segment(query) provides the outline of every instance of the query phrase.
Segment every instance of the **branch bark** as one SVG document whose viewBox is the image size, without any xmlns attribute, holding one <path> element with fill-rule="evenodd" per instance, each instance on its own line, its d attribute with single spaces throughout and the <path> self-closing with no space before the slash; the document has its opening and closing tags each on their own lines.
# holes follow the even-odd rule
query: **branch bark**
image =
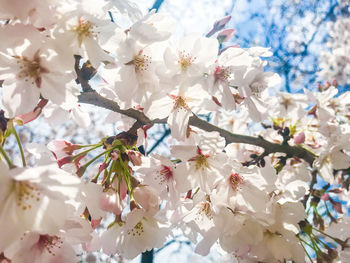
<svg viewBox="0 0 350 263">
<path fill-rule="evenodd" d="M 266 140 L 262 136 L 256 137 L 231 133 L 232 132 L 222 129 L 199 118 L 194 114 L 189 121 L 189 125 L 197 127 L 207 132 L 217 131 L 220 135 L 226 139 L 226 143 L 243 143 L 258 146 L 264 148 L 266 154 L 274 153 L 276 152 L 285 153 L 289 157 L 297 157 L 303 159 L 312 165 L 315 159 L 315 155 L 309 151 L 299 146 L 291 146 L 287 144 L 283 144 L 273 143 Z M 124 110 L 114 101 L 103 97 L 93 90 L 89 92 L 84 92 L 79 95 L 79 102 L 90 104 L 111 110 L 118 113 L 125 115 L 134 119 L 142 126 L 143 125 L 157 124 L 161 123 L 165 124 L 168 118 L 151 120 L 142 112 L 135 109 L 130 109 Z"/>
</svg>

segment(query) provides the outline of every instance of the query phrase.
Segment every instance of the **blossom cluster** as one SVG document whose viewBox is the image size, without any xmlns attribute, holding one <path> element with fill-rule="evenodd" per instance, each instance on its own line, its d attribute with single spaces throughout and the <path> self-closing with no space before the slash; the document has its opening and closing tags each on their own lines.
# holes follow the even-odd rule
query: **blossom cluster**
<svg viewBox="0 0 350 263">
<path fill-rule="evenodd" d="M 235 46 L 219 47 L 234 34 L 234 29 L 224 29 L 231 17 L 218 20 L 207 35 L 189 34 L 175 44 L 171 37 L 176 29 L 175 23 L 165 14 L 152 11 L 143 16 L 137 7 L 127 1 L 81 0 L 16 1 L 0 0 L 0 19 L 4 22 L 0 27 L 0 82 L 2 89 L 2 109 L 0 117 L 0 167 L 0 260 L 7 262 L 76 262 L 78 254 L 97 251 L 130 259 L 148 250 L 161 247 L 179 230 L 196 245 L 195 252 L 206 256 L 214 244 L 218 244 L 232 262 L 306 262 L 306 255 L 326 262 L 337 258 L 345 262 L 349 256 L 349 233 L 338 230 L 346 227 L 349 221 L 342 210 L 349 207 L 350 91 L 337 96 L 337 82 L 319 86 L 319 92 L 306 91 L 302 94 L 274 93 L 268 88 L 278 85 L 280 79 L 277 74 L 264 71 L 267 57 L 272 55 L 268 48 L 259 47 L 245 48 Z M 63 140 L 54 140 L 45 145 L 31 145 L 27 150 L 36 160 L 28 167 L 15 128 L 35 119 L 42 113 L 53 126 L 72 118 L 83 128 L 90 124 L 89 115 L 77 103 L 85 93 L 107 100 L 123 117 L 112 112 L 106 119 L 124 122 L 125 132 L 100 139 L 94 145 L 79 145 Z M 166 123 L 171 130 L 170 155 L 147 154 L 147 129 L 155 123 Z M 16 137 L 22 156 L 22 168 L 15 166 L 3 147 L 11 134 Z M 317 173 L 329 185 L 321 189 L 313 189 Z M 322 202 L 327 206 L 328 218 L 323 218 L 317 210 Z M 211 123 L 205 122 L 197 116 L 210 116 Z M 310 256 L 305 246 L 311 247 L 316 253 Z"/>
<path fill-rule="evenodd" d="M 318 75 L 323 79 L 327 80 L 332 79 L 336 79 L 340 85 L 348 85 L 350 82 L 350 69 L 349 65 L 350 59 L 349 53 L 350 47 L 349 39 L 350 31 L 350 18 L 346 17 L 340 17 L 334 22 L 329 22 L 328 26 L 330 34 L 330 39 L 327 43 L 327 46 L 330 50 L 322 52 L 320 58 L 320 66 L 321 70 Z"/>
</svg>

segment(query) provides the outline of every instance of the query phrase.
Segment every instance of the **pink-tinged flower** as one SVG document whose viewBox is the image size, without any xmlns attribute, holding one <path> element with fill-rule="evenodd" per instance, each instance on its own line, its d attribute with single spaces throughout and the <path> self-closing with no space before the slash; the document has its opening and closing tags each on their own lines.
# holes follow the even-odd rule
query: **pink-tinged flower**
<svg viewBox="0 0 350 263">
<path fill-rule="evenodd" d="M 57 236 L 53 236 L 45 234 L 44 235 L 36 233 L 30 232 L 28 233 L 24 233 L 20 240 L 13 245 L 4 252 L 10 258 L 12 262 L 40 262 L 55 263 L 62 262 L 73 263 L 77 261 L 78 259 L 73 248 L 69 243 L 65 242 L 64 238 Z"/>
<path fill-rule="evenodd" d="M 10 247 L 5 250 L 5 254 L 13 263 L 20 262 L 37 262 L 58 263 L 62 262 L 73 263 L 78 261 L 77 255 L 80 251 L 80 244 L 88 242 L 91 240 L 91 235 L 92 229 L 87 221 L 78 217 L 77 219 L 68 219 L 63 227 L 61 232 L 55 235 L 41 234 L 37 232 L 25 232 L 20 239 L 13 243 Z"/>
<path fill-rule="evenodd" d="M 68 216 L 74 211 L 73 208 L 67 201 L 75 199 L 80 191 L 81 183 L 80 179 L 58 168 L 56 164 L 40 166 L 32 168 L 17 168 L 10 170 L 1 162 L 0 164 L 2 171 L 0 178 L 1 183 L 0 200 L 0 230 L 2 237 L 0 241 L 0 251 L 2 251 L 21 236 L 25 231 L 36 231 L 43 234 L 56 235 L 65 222 Z"/>
<path fill-rule="evenodd" d="M 179 194 L 176 188 L 176 181 L 175 174 L 176 166 L 169 159 L 160 155 L 152 154 L 147 157 L 142 157 L 142 165 L 136 169 L 137 174 L 139 174 L 139 178 L 141 179 L 143 184 L 149 185 L 156 189 L 158 193 L 161 198 L 169 200 L 172 205 L 175 205 L 179 198 Z"/>
<path fill-rule="evenodd" d="M 218 104 L 226 110 L 230 111 L 236 109 L 236 102 L 235 97 L 240 95 L 232 88 L 234 79 L 234 73 L 237 72 L 243 74 L 241 67 L 239 66 L 239 62 L 245 51 L 239 48 L 228 48 L 220 54 L 219 58 L 213 64 L 209 66 L 207 70 L 207 74 L 206 78 L 202 80 L 202 84 L 205 90 L 206 90 L 216 99 Z"/>
<path fill-rule="evenodd" d="M 74 151 L 78 149 L 79 149 L 79 145 L 70 143 L 70 142 L 63 140 L 54 140 L 50 142 L 49 142 L 47 146 L 48 149 L 53 152 L 56 158 L 56 159 L 60 159 L 64 157 L 69 158 L 69 156 L 72 156 Z"/>
<path fill-rule="evenodd" d="M 266 207 L 269 201 L 269 196 L 268 196 L 270 188 L 269 183 L 271 182 L 267 178 L 277 177 L 273 168 L 269 169 L 271 174 L 267 171 L 263 174 L 257 167 L 251 168 L 242 167 L 239 162 L 232 162 L 232 172 L 223 175 L 225 179 L 220 182 L 216 188 L 215 192 L 213 193 L 212 200 L 214 204 L 221 205 L 229 207 L 233 210 L 243 211 L 251 214 L 257 217 L 267 217 L 266 212 Z"/>
<path fill-rule="evenodd" d="M 81 185 L 79 194 L 76 198 L 79 204 L 79 210 L 82 215 L 86 209 L 86 207 L 92 220 L 99 220 L 105 216 L 106 212 L 102 209 L 100 201 L 103 195 L 103 187 L 99 184 L 94 183 L 90 182 L 86 182 Z"/>
</svg>

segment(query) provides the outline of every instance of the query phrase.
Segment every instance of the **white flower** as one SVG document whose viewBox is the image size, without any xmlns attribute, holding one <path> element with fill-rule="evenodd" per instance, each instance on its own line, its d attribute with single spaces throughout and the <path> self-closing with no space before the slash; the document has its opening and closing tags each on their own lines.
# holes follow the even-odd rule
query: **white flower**
<svg viewBox="0 0 350 263">
<path fill-rule="evenodd" d="M 170 16 L 163 13 L 155 13 L 155 9 L 148 13 L 148 14 L 131 26 L 130 31 L 130 36 L 144 43 L 152 43 L 158 41 L 163 41 L 168 39 L 172 35 L 175 30 L 175 23 L 170 17 Z"/>
<path fill-rule="evenodd" d="M 217 57 L 218 49 L 218 43 L 216 39 L 212 39 L 199 36 L 195 34 L 191 34 L 184 37 L 180 42 L 177 50 L 173 50 L 173 49 L 169 47 L 165 50 L 164 57 L 164 61 L 166 66 L 168 70 L 167 75 L 172 77 L 175 82 L 181 81 L 185 78 L 199 78 L 203 77 L 206 72 L 206 67 L 214 63 Z"/>
<path fill-rule="evenodd" d="M 182 182 L 181 185 L 177 185 L 177 189 L 184 192 L 197 187 L 200 187 L 203 192 L 210 194 L 219 181 L 223 179 L 223 175 L 229 173 L 231 169 L 230 165 L 226 165 L 227 159 L 227 155 L 219 150 L 223 149 L 224 145 L 220 146 L 220 140 L 217 144 L 217 148 L 213 150 L 204 139 L 194 143 L 181 145 L 172 146 L 171 151 L 172 155 L 182 160 L 182 162 L 176 167 L 176 176 L 179 176 L 179 181 Z M 215 137 L 219 137 L 218 133 L 214 132 L 210 133 L 207 133 L 209 138 Z M 187 186 L 189 181 L 191 187 L 189 190 Z M 205 138 L 206 134 L 199 137 Z"/>
<path fill-rule="evenodd" d="M 182 83 L 182 86 L 166 94 L 162 92 L 156 93 L 152 95 L 144 106 L 145 115 L 152 119 L 168 117 L 167 122 L 171 130 L 172 137 L 182 142 L 187 137 L 188 123 L 189 119 L 197 109 L 204 109 L 209 110 L 218 108 L 212 100 L 210 96 L 200 85 L 188 86 L 187 83 Z"/>
<path fill-rule="evenodd" d="M 132 259 L 141 253 L 151 249 L 161 247 L 165 241 L 168 234 L 169 230 L 166 226 L 159 223 L 154 217 L 149 215 L 142 209 L 134 209 L 125 217 L 125 223 L 119 223 L 117 222 L 106 231 L 103 234 L 101 238 L 103 251 L 107 254 L 120 254 L 127 259 Z"/>
<path fill-rule="evenodd" d="M 65 103 L 61 106 L 50 103 L 43 109 L 44 116 L 49 124 L 53 127 L 59 126 L 64 123 L 69 119 L 75 122 L 79 126 L 83 128 L 87 128 L 91 124 L 91 120 L 88 112 L 83 109 L 80 104 L 74 103 L 69 104 Z"/>
<path fill-rule="evenodd" d="M 2 251 L 15 240 L 19 239 L 22 234 L 27 231 L 34 231 L 41 234 L 56 235 L 65 222 L 68 216 L 75 209 L 65 201 L 74 200 L 78 194 L 81 183 L 80 179 L 58 168 L 55 164 L 30 168 L 16 168 L 9 171 L 1 161 L 2 173 L 0 177 L 1 182 L 0 211 L 0 232 L 2 233 L 0 243 L 0 251 Z"/>
<path fill-rule="evenodd" d="M 105 51 L 112 52 L 115 50 L 115 46 L 124 39 L 124 34 L 115 24 L 111 22 L 109 18 L 96 14 L 89 13 L 84 10 L 84 3 L 81 3 L 76 7 L 77 9 L 73 11 L 64 13 L 53 33 L 55 39 L 56 47 L 62 55 L 69 59 L 66 60 L 73 68 L 74 62 L 73 54 L 80 55 L 90 61 L 92 65 L 96 68 L 103 62 L 114 63 L 114 58 Z"/>
<path fill-rule="evenodd" d="M 67 101 L 77 101 L 77 94 L 78 90 L 74 80 L 74 74 L 61 67 L 58 54 L 47 43 L 43 43 L 43 36 L 34 27 L 17 24 L 13 26 L 8 25 L 0 29 L 0 35 L 6 40 L 10 31 L 15 31 L 18 35 L 11 40 L 15 42 L 5 51 L 0 48 L 0 61 L 2 62 L 0 68 L 0 79 L 4 79 L 2 104 L 7 116 L 11 117 L 33 111 L 38 102 L 40 96 L 50 100 L 54 103 L 60 105 Z"/>
<path fill-rule="evenodd" d="M 256 217 L 267 217 L 266 212 L 269 200 L 270 184 L 276 175 L 273 168 L 269 169 L 265 168 L 264 170 L 257 167 L 251 168 L 246 168 L 241 166 L 240 163 L 232 162 L 232 171 L 224 175 L 224 179 L 217 186 L 212 198 L 214 204 L 219 205 L 228 206 L 233 210 L 249 212 Z"/>
<path fill-rule="evenodd" d="M 50 0 L 43 2 L 39 0 L 28 1 L 14 0 L 1 0 L 0 3 L 1 9 L 0 18 L 1 20 L 14 19 L 19 19 L 23 23 L 30 23 L 39 28 L 42 27 L 48 26 L 55 22 L 55 18 L 57 18 L 57 14 L 55 12 L 55 7 L 58 1 L 56 0 Z"/>
</svg>

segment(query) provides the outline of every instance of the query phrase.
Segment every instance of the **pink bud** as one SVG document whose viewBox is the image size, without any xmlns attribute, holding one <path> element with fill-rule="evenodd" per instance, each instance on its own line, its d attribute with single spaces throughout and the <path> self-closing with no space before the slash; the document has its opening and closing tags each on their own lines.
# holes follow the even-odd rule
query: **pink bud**
<svg viewBox="0 0 350 263">
<path fill-rule="evenodd" d="M 324 86 L 324 90 L 327 90 L 331 85 L 329 81 L 326 81 L 325 85 Z"/>
<path fill-rule="evenodd" d="M 148 212 L 150 212 L 154 214 L 159 210 L 159 197 L 155 189 L 149 186 L 145 185 L 139 185 L 134 189 L 133 194 L 135 201 L 139 204 Z"/>
<path fill-rule="evenodd" d="M 42 110 L 46 105 L 48 101 L 47 99 L 41 99 L 38 104 L 34 109 L 32 112 L 27 113 L 19 115 L 14 118 L 15 123 L 19 125 L 21 125 L 25 124 L 34 120 L 41 114 Z"/>
<path fill-rule="evenodd" d="M 232 38 L 232 37 L 234 34 L 235 30 L 233 29 L 226 29 L 218 33 L 217 38 L 220 44 L 221 43 L 225 42 L 227 41 Z"/>
<path fill-rule="evenodd" d="M 212 36 L 214 34 L 224 28 L 227 23 L 231 20 L 231 16 L 230 15 L 225 17 L 224 17 L 220 19 L 215 22 L 214 23 L 212 30 L 205 36 L 209 37 Z"/>
<path fill-rule="evenodd" d="M 98 173 L 100 173 L 105 169 L 107 168 L 108 164 L 104 162 L 105 163 L 102 163 L 99 167 Z"/>
<path fill-rule="evenodd" d="M 129 160 L 134 164 L 132 165 L 139 166 L 142 164 L 141 156 L 141 153 L 136 151 L 130 150 L 129 152 L 128 150 L 128 154 Z"/>
<path fill-rule="evenodd" d="M 332 86 L 337 87 L 338 85 L 337 80 L 335 79 L 333 79 L 332 84 Z"/>
<path fill-rule="evenodd" d="M 293 138 L 295 143 L 297 144 L 301 144 L 305 142 L 305 136 L 304 132 L 298 132 L 294 134 Z"/>
<path fill-rule="evenodd" d="M 114 149 L 111 153 L 112 154 L 110 154 L 113 161 L 114 161 L 118 160 L 120 155 L 120 151 L 118 149 Z"/>
<path fill-rule="evenodd" d="M 79 149 L 79 145 L 73 144 L 67 141 L 63 140 L 54 140 L 50 142 L 49 142 L 47 146 L 47 148 L 55 154 L 56 158 L 61 158 L 67 156 L 71 156 L 75 150 Z"/>
<path fill-rule="evenodd" d="M 224 17 L 214 22 L 213 28 L 218 29 L 216 30 L 221 30 L 231 19 L 231 15 Z"/>
<path fill-rule="evenodd" d="M 113 187 L 118 190 L 120 197 L 121 200 L 124 200 L 125 196 L 126 197 L 128 189 L 127 185 L 124 179 L 121 179 L 120 185 L 119 186 L 119 182 L 118 180 L 114 180 L 112 184 Z M 119 188 L 120 186 L 120 190 Z"/>
<path fill-rule="evenodd" d="M 338 194 L 343 192 L 341 189 L 337 188 L 336 189 L 332 189 L 328 191 L 334 193 Z"/>
<path fill-rule="evenodd" d="M 327 201 L 330 199 L 329 194 L 326 193 L 322 195 L 321 198 L 322 200 Z"/>
<path fill-rule="evenodd" d="M 58 160 L 57 161 L 59 168 L 60 168 L 64 165 L 72 162 L 73 159 L 72 156 L 68 156 L 64 157 Z"/>
<path fill-rule="evenodd" d="M 111 189 L 109 189 L 109 190 L 103 193 L 102 194 L 100 198 L 100 208 L 105 211 L 106 211 L 119 215 L 121 214 L 123 210 L 118 193 Z"/>
<path fill-rule="evenodd" d="M 27 113 L 19 115 L 14 118 L 14 122 L 18 125 L 22 125 L 30 122 L 34 120 L 41 114 L 41 110 L 40 108 L 36 108 L 34 111 Z"/>
<path fill-rule="evenodd" d="M 342 206 L 340 202 L 335 201 L 331 198 L 329 196 L 329 201 L 331 202 L 333 209 L 337 212 L 342 214 L 343 213 L 342 208 Z"/>
</svg>

